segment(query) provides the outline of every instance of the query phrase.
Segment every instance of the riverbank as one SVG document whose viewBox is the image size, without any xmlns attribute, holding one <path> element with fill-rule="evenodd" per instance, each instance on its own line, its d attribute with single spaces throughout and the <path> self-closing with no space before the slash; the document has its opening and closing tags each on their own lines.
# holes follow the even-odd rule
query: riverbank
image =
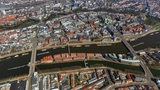
<svg viewBox="0 0 160 90">
<path fill-rule="evenodd" d="M 19 55 L 18 57 L 13 57 L 15 56 L 10 57 L 10 59 L 4 59 L 0 64 L 1 68 L 0 71 L 2 74 L 0 76 L 3 77 L 11 77 L 13 76 L 14 78 L 17 74 L 20 75 L 27 74 L 28 72 L 28 67 L 16 69 L 17 70 L 12 70 L 8 71 L 8 69 L 15 67 L 18 67 L 22 65 L 27 65 L 29 63 L 31 55 L 30 56 L 31 52 L 30 51 L 28 55 Z M 116 43 L 114 44 L 108 44 L 108 46 L 99 46 L 92 44 L 94 45 L 80 45 L 80 47 L 75 45 L 74 47 L 69 47 L 71 48 L 71 52 L 84 53 L 84 52 L 93 53 L 118 53 L 116 52 L 121 53 L 125 53 L 127 52 L 126 49 L 122 43 Z M 160 33 L 158 34 L 148 35 L 142 38 L 135 40 L 136 41 L 131 44 L 132 45 L 133 45 L 137 43 L 144 42 L 144 44 L 137 46 L 139 48 L 133 48 L 137 50 L 142 50 L 146 48 L 155 46 L 158 41 L 159 43 L 160 39 Z M 42 51 L 42 50 L 37 51 L 37 55 L 38 54 L 45 52 L 50 52 L 47 54 L 52 54 L 52 55 L 60 53 L 64 53 L 69 52 L 66 50 L 68 50 L 65 44 L 65 47 L 59 48 L 53 49 L 55 48 L 49 48 L 51 49 L 44 51 L 46 50 Z M 45 54 L 41 56 L 36 56 L 40 58 L 41 58 L 46 55 Z M 131 67 L 129 66 L 125 68 Z M 23 72 L 23 74 L 20 73 Z M 158 72 L 160 71 L 159 69 Z M 23 57 L 25 56 L 25 58 Z M 156 76 L 156 73 L 155 74 Z"/>
<path fill-rule="evenodd" d="M 147 28 L 146 31 L 142 32 L 142 34 L 138 34 L 133 36 L 130 36 L 126 39 L 129 41 L 134 41 L 140 38 L 142 38 L 150 34 L 155 32 L 159 32 L 160 30 L 156 28 L 159 27 L 160 23 L 158 24 L 157 24 L 153 26 L 149 26 L 148 30 Z"/>
<path fill-rule="evenodd" d="M 38 74 L 54 73 L 65 71 L 76 70 L 86 69 L 84 64 L 84 61 L 80 61 L 79 60 L 71 62 L 53 63 L 49 63 L 41 64 L 36 65 L 36 71 L 40 73 Z M 119 70 L 125 72 L 133 73 L 138 74 L 142 74 L 142 75 L 144 74 L 143 71 L 140 66 L 130 65 L 117 63 L 108 61 L 100 60 L 87 60 L 88 66 L 88 68 L 87 69 L 100 68 L 104 67 L 110 69 Z M 23 74 L 21 75 L 15 76 L 4 78 L 0 78 L 0 82 L 7 81 L 12 81 L 18 79 L 26 78 L 27 76 L 27 74 Z"/>
<path fill-rule="evenodd" d="M 98 45 L 107 46 L 111 46 L 113 44 L 120 43 L 120 41 L 111 41 L 113 42 L 109 42 L 103 43 L 105 42 L 101 43 L 103 42 L 90 42 L 76 43 L 69 43 L 66 45 L 48 45 L 44 47 L 37 47 L 36 51 L 37 50 L 40 50 L 54 48 L 54 49 L 59 48 L 63 48 L 67 46 L 67 45 L 71 47 L 75 47 L 78 46 L 79 47 L 83 45 L 94 45 L 94 44 Z M 24 53 L 30 52 L 33 50 L 29 49 L 27 50 L 21 51 L 9 54 L 3 55 L 0 56 L 0 59 L 5 58 L 12 56 L 13 56 Z"/>
<path fill-rule="evenodd" d="M 28 75 L 29 74 L 25 74 L 25 75 L 18 76 L 7 78 L 4 79 L 0 79 L 0 83 L 3 82 L 10 82 L 18 80 L 26 80 L 26 79 Z"/>
<path fill-rule="evenodd" d="M 87 60 L 88 66 L 88 68 L 85 68 L 84 61 L 77 61 L 71 62 L 55 63 L 49 63 L 36 65 L 36 71 L 40 74 L 42 75 L 52 73 L 64 72 L 80 70 L 87 69 L 101 68 L 112 69 L 120 71 L 125 72 L 141 75 L 144 75 L 143 69 L 140 66 L 130 65 L 118 63 L 108 61 L 100 60 Z M 24 79 L 23 80 L 27 78 L 27 74 L 23 75 L 22 75 L 11 77 L 0 79 L 0 82 L 7 81 L 12 81 L 22 79 L 20 80 Z M 151 71 L 155 77 L 160 77 L 160 70 L 151 69 Z"/>
<path fill-rule="evenodd" d="M 109 68 L 112 69 L 119 70 L 125 72 L 133 73 L 138 74 L 144 74 L 142 68 L 139 66 L 131 65 L 123 64 L 112 62 L 101 60 L 87 60 L 86 63 L 88 63 L 88 68 L 103 67 Z M 76 61 L 78 62 L 73 62 L 57 63 L 43 64 L 37 65 L 38 69 L 42 71 L 41 72 L 45 73 L 46 72 L 52 72 L 63 71 L 73 69 L 79 68 L 77 69 L 85 68 L 84 61 Z"/>
<path fill-rule="evenodd" d="M 75 43 L 69 43 L 66 45 L 53 45 L 51 44 L 44 47 L 37 47 L 37 50 L 41 50 L 46 49 L 53 48 L 57 49 L 55 48 L 62 48 L 67 46 L 67 45 L 71 47 L 79 46 L 86 45 L 91 45 L 95 44 L 105 46 L 111 46 L 113 44 L 119 43 L 122 41 L 113 41 L 111 42 L 104 42 L 106 43 L 102 42 L 89 42 Z M 126 37 L 128 41 L 132 41 L 130 40 L 134 41 L 140 38 L 142 38 L 154 32 L 160 31 L 156 29 L 152 29 L 150 30 L 149 30 L 140 35 L 139 34 L 135 36 L 130 36 L 130 38 L 128 38 Z M 0 59 L 8 57 L 13 56 L 24 53 L 31 52 L 31 49 L 29 49 L 27 50 L 21 51 L 9 54 L 4 55 L 0 55 Z"/>
</svg>

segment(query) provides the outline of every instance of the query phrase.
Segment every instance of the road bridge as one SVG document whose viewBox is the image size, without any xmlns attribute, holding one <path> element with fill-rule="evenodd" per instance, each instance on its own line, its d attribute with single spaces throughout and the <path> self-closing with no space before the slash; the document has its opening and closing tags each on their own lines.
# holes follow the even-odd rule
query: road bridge
<svg viewBox="0 0 160 90">
<path fill-rule="evenodd" d="M 27 81 L 26 90 L 32 90 L 32 77 L 35 71 L 35 67 L 36 57 L 37 49 L 36 51 L 37 43 L 36 32 L 33 33 L 32 44 L 32 51 L 31 60 L 29 64 L 28 64 L 30 68 L 29 71 L 28 80 Z"/>
<path fill-rule="evenodd" d="M 140 64 L 143 69 L 145 73 L 146 79 L 147 77 L 148 82 L 151 82 L 151 78 L 153 78 L 153 76 L 151 72 L 147 66 L 145 62 L 142 58 L 138 56 L 133 48 L 121 34 L 119 31 L 117 35 L 119 35 L 117 36 L 121 38 L 121 40 L 123 43 L 127 48 L 133 56 L 134 59 L 139 59 L 140 60 Z"/>
</svg>

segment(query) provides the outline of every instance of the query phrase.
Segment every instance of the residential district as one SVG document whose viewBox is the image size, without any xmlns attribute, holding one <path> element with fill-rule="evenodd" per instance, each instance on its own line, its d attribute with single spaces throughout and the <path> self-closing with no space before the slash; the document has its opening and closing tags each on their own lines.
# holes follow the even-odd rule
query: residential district
<svg viewBox="0 0 160 90">
<path fill-rule="evenodd" d="M 106 86 L 113 84 L 117 85 L 133 83 L 139 83 L 146 82 L 146 80 L 143 76 L 131 74 L 129 73 L 121 72 L 113 70 L 109 70 L 105 68 L 100 68 L 98 69 L 79 70 L 72 71 L 53 73 L 52 73 L 45 75 L 43 74 L 39 75 L 36 73 L 34 73 L 34 75 L 32 85 L 32 90 L 71 90 L 100 90 L 98 89 L 108 90 Z M 3 84 L 0 89 L 3 90 L 25 90 L 25 85 L 27 81 L 25 79 L 21 78 L 20 80 L 14 81 L 7 83 Z M 139 85 L 128 86 L 120 87 L 115 88 L 115 90 L 155 90 L 155 88 L 150 86 L 144 85 L 139 84 Z M 157 84 L 160 84 L 159 81 L 160 80 L 157 80 Z"/>
<path fill-rule="evenodd" d="M 160 42 L 160 1 L 158 0 L 0 0 L 0 90 L 160 90 Z"/>
</svg>

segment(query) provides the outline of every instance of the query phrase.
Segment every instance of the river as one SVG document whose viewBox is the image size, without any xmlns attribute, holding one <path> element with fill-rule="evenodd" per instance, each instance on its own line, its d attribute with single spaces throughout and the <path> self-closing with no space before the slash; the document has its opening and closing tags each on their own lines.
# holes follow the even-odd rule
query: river
<svg viewBox="0 0 160 90">
<path fill-rule="evenodd" d="M 14 56 L 2 59 L 2 61 L 0 63 L 0 80 L 11 77 L 19 76 L 23 75 L 27 75 L 29 71 L 29 69 L 27 65 L 29 63 L 31 55 L 31 52 L 30 52 L 25 55 Z M 113 44 L 110 46 L 100 46 L 94 45 L 86 46 L 84 45 L 80 47 L 70 47 L 71 52 L 80 52 L 101 53 L 127 53 L 128 51 L 122 43 L 116 43 L 118 44 Z M 147 48 L 154 48 L 158 46 L 160 46 L 160 32 L 155 32 L 153 33 L 148 35 L 144 37 L 138 39 L 129 43 L 133 46 L 134 46 L 134 49 L 137 50 L 141 50 Z M 47 50 L 41 51 L 42 50 L 37 51 L 37 60 L 38 60 L 45 55 L 53 54 L 62 53 L 68 52 L 68 50 L 65 46 L 65 48 L 61 48 L 55 49 L 52 48 Z"/>
<path fill-rule="evenodd" d="M 154 32 L 144 37 L 143 37 L 129 43 L 133 46 L 136 45 L 137 45 L 139 46 L 134 47 L 135 50 L 140 50 L 148 48 L 160 48 L 160 31 L 156 31 L 158 32 Z M 137 44 L 141 44 L 139 45 Z"/>
</svg>

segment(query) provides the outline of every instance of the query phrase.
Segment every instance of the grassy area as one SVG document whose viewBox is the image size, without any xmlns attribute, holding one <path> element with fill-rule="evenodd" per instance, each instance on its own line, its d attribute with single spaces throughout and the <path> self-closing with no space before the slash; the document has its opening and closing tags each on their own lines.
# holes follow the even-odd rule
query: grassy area
<svg viewBox="0 0 160 90">
<path fill-rule="evenodd" d="M 45 64 L 37 65 L 38 70 L 36 71 L 41 70 L 43 72 L 52 72 L 50 71 L 55 72 L 68 70 L 72 70 L 84 68 L 84 63 L 82 61 L 78 61 L 76 62 L 71 62 L 61 63 L 53 64 L 55 63 L 49 64 Z"/>
<path fill-rule="evenodd" d="M 90 68 L 99 67 L 107 67 L 118 70 L 131 73 L 140 74 L 144 74 L 144 73 L 141 67 L 139 66 L 137 66 L 122 64 L 112 62 L 102 61 L 93 60 L 91 61 L 87 61 L 88 65 Z M 51 64 L 42 64 L 37 66 L 41 71 L 46 73 L 47 72 L 55 72 L 69 70 L 74 70 L 78 69 L 85 68 L 84 66 L 84 62 L 83 61 L 80 61 L 76 62 L 65 63 L 53 64 L 55 63 Z M 160 67 L 160 66 L 152 66 L 152 69 L 149 65 L 151 71 L 155 77 L 160 77 L 160 70 L 158 70 Z"/>
<path fill-rule="evenodd" d="M 155 69 L 160 70 L 160 66 L 152 66 L 151 68 Z"/>
<path fill-rule="evenodd" d="M 84 12 L 95 11 L 95 12 L 99 11 L 103 11 L 113 13 L 126 13 L 124 14 L 128 13 L 126 14 L 136 15 L 140 15 L 140 14 L 145 12 L 143 11 L 138 11 L 134 12 L 136 11 L 132 12 L 134 11 L 125 10 L 121 11 L 109 8 L 105 7 L 107 8 L 100 8 L 93 10 L 91 10 L 79 8 L 72 11 L 74 13 Z M 0 29 L 4 30 L 13 29 L 22 28 L 32 25 L 39 23 L 39 20 L 31 19 L 27 19 L 27 20 L 19 22 L 13 25 L 2 25 L 1 24 Z M 63 12 L 65 13 L 56 13 L 58 14 L 53 13 L 49 16 L 43 20 L 45 22 L 49 20 L 51 20 L 55 18 L 69 14 L 71 14 L 71 12 L 67 13 Z M 144 22 L 149 23 L 147 22 L 151 19 L 148 19 Z M 155 22 L 151 20 L 152 21 L 151 24 L 154 24 Z"/>
<path fill-rule="evenodd" d="M 104 66 L 119 70 L 126 72 L 139 74 L 143 74 L 143 71 L 141 67 L 139 66 L 135 66 L 123 64 L 116 63 L 112 62 L 100 61 L 88 61 L 90 67 Z"/>
<path fill-rule="evenodd" d="M 119 70 L 126 72 L 139 74 L 143 74 L 143 71 L 141 67 L 140 66 L 136 66 L 121 64 L 112 62 L 100 61 L 93 60 L 91 61 L 87 61 L 88 65 L 90 68 L 99 67 L 109 67 L 114 69 Z M 83 61 L 80 61 L 76 62 L 71 62 L 67 63 L 69 62 L 64 63 L 54 64 L 42 64 L 37 66 L 41 71 L 46 72 L 54 72 L 59 71 L 72 70 L 76 69 L 85 68 L 84 66 L 84 62 Z"/>
<path fill-rule="evenodd" d="M 151 64 L 146 65 L 150 68 L 150 69 L 152 73 L 155 77 L 160 77 L 160 64 L 158 63 L 154 64 L 149 65 Z"/>
<path fill-rule="evenodd" d="M 0 82 L 4 82 L 13 80 L 17 80 L 17 78 L 19 78 L 24 79 L 22 78 L 27 77 L 28 74 L 22 74 L 24 75 L 19 75 L 7 78 L 1 79 L 0 78 Z"/>
<path fill-rule="evenodd" d="M 27 27 L 35 24 L 39 23 L 39 20 L 31 19 L 27 19 L 27 20 L 19 22 L 15 23 L 17 24 L 11 25 L 0 25 L 0 29 L 5 30 L 14 29 Z"/>
<path fill-rule="evenodd" d="M 51 15 L 44 19 L 42 20 L 45 22 L 49 20 L 51 20 L 55 18 L 69 14 L 71 14 L 71 12 L 67 13 L 63 12 L 65 13 L 56 13 L 58 14 L 52 13 Z"/>
<path fill-rule="evenodd" d="M 152 73 L 155 77 L 160 77 L 160 70 L 152 69 L 150 69 Z"/>
<path fill-rule="evenodd" d="M 61 63 L 56 64 L 54 63 L 42 64 L 35 66 L 37 67 L 36 70 L 37 72 L 38 70 L 39 74 L 44 73 L 51 73 L 61 71 L 71 70 L 75 70 L 85 68 L 84 63 L 83 61 L 79 61 L 75 62 L 71 62 Z M 101 61 L 93 60 L 91 61 L 87 61 L 88 65 L 90 68 L 101 67 L 106 67 L 111 68 L 116 70 L 120 70 L 120 71 L 132 73 L 137 74 L 144 74 L 144 73 L 141 67 L 139 66 L 128 65 L 124 64 L 114 63 L 115 62 Z M 151 72 L 152 72 L 155 77 L 160 77 L 160 70 L 158 70 L 160 66 L 152 66 L 152 68 L 150 67 Z M 15 79 L 19 77 L 21 77 L 25 75 L 23 74 L 21 75 L 19 75 L 3 79 L 0 80 L 0 82 L 3 81 L 5 81 Z M 76 85 L 77 84 L 80 82 L 76 81 Z M 75 78 L 78 78 L 76 75 Z"/>
<path fill-rule="evenodd" d="M 38 69 L 37 71 L 40 73 L 44 73 L 54 72 L 65 71 L 70 70 L 74 70 L 84 68 L 80 66 L 73 66 L 71 67 L 60 68 L 58 67 L 54 68 L 50 68 L 46 69 L 48 68 L 42 70 L 40 69 L 40 72 L 39 71 Z"/>
<path fill-rule="evenodd" d="M 160 70 L 160 64 L 158 63 L 154 63 L 156 64 L 148 64 L 147 66 L 152 69 L 155 69 Z"/>
<path fill-rule="evenodd" d="M 156 29 L 160 31 L 160 26 L 157 26 Z"/>
<path fill-rule="evenodd" d="M 153 26 L 159 23 L 160 23 L 160 19 L 157 17 L 149 16 L 145 16 L 148 17 L 144 20 L 143 21 L 145 24 Z"/>
</svg>

